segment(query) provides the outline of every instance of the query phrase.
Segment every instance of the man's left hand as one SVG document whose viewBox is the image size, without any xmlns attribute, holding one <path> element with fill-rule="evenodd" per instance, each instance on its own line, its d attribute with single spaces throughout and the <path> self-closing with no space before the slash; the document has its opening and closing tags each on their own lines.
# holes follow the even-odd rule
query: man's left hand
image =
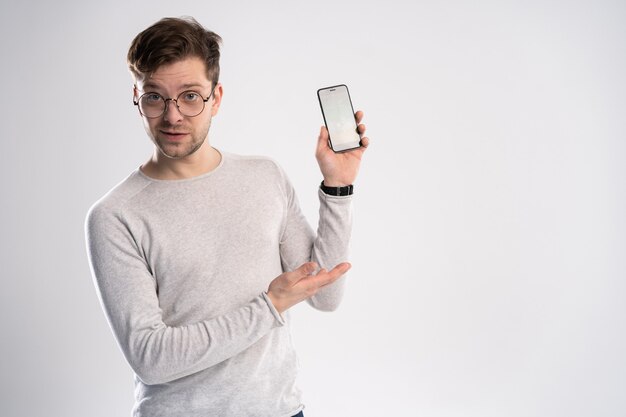
<svg viewBox="0 0 626 417">
<path fill-rule="evenodd" d="M 325 126 L 322 126 L 318 140 L 316 155 L 317 160 L 324 178 L 324 185 L 331 187 L 337 187 L 346 186 L 354 183 L 359 169 L 362 157 L 369 144 L 369 139 L 364 136 L 366 129 L 364 124 L 360 124 L 363 117 L 363 111 L 356 111 L 355 116 L 357 126 L 357 130 L 361 138 L 361 147 L 344 152 L 336 153 L 330 148 L 329 141 L 329 135 Z"/>
</svg>

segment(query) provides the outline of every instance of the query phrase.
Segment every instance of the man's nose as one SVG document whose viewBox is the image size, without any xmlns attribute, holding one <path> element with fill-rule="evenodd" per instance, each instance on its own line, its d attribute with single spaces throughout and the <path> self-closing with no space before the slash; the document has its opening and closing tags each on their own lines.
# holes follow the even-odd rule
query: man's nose
<svg viewBox="0 0 626 417">
<path fill-rule="evenodd" d="M 182 120 L 183 116 L 180 112 L 177 105 L 176 101 L 172 99 L 168 99 L 165 103 L 165 109 L 163 117 L 167 122 L 171 123 Z"/>
</svg>

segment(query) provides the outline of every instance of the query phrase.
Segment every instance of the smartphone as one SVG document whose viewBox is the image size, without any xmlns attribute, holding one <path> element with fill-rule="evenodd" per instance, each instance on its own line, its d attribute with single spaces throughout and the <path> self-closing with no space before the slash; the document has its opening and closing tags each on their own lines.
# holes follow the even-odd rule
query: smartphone
<svg viewBox="0 0 626 417">
<path fill-rule="evenodd" d="M 331 149 L 335 152 L 342 152 L 357 148 L 361 146 L 361 139 L 357 129 L 355 115 L 347 86 L 342 84 L 330 87 L 322 88 L 317 91 L 319 101 L 325 124 L 329 133 Z"/>
</svg>

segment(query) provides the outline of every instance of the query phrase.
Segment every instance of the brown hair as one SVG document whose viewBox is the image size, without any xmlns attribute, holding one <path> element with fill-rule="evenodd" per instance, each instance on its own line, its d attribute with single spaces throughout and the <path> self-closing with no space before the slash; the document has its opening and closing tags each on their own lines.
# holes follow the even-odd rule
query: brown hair
<svg viewBox="0 0 626 417">
<path fill-rule="evenodd" d="M 163 18 L 137 35 L 132 42 L 127 55 L 128 66 L 135 79 L 143 79 L 153 73 L 162 65 L 173 63 L 191 57 L 198 57 L 204 61 L 207 72 L 207 77 L 215 86 L 218 82 L 220 69 L 219 64 L 220 53 L 219 46 L 222 40 L 220 36 L 213 32 L 207 30 L 194 19 L 190 17 L 182 18 Z"/>
</svg>

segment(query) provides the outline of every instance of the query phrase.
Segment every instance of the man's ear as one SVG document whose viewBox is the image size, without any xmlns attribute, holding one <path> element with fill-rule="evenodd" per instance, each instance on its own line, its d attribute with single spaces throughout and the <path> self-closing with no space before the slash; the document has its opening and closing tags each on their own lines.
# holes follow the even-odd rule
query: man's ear
<svg viewBox="0 0 626 417">
<path fill-rule="evenodd" d="M 135 83 L 133 86 L 133 101 L 136 103 L 139 97 L 138 93 L 138 89 Z"/>
<path fill-rule="evenodd" d="M 211 106 L 211 112 L 212 116 L 215 116 L 218 112 L 221 102 L 223 95 L 223 88 L 221 83 L 218 83 L 215 87 L 213 91 L 213 102 Z"/>
</svg>

